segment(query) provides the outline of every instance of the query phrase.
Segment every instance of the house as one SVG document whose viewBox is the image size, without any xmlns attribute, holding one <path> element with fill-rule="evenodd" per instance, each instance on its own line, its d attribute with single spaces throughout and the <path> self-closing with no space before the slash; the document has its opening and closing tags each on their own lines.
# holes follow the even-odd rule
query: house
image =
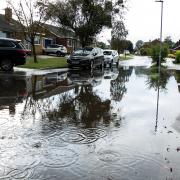
<svg viewBox="0 0 180 180">
<path fill-rule="evenodd" d="M 4 15 L 0 14 L 0 37 L 9 38 L 16 38 L 16 39 L 21 37 L 20 33 L 21 29 L 20 31 L 20 25 L 17 21 L 12 18 L 12 9 L 8 8 L 5 9 L 5 13 Z"/>
<path fill-rule="evenodd" d="M 180 45 L 176 47 L 173 49 L 175 51 L 180 50 Z"/>
<path fill-rule="evenodd" d="M 38 32 L 35 38 L 35 44 L 36 52 L 37 54 L 41 54 L 43 53 L 43 49 L 47 47 L 47 45 L 52 44 L 60 44 L 66 46 L 68 53 L 70 53 L 75 49 L 80 47 L 80 43 L 79 39 L 75 36 L 75 34 L 71 29 L 59 27 L 47 24 L 41 24 L 43 25 L 39 25 L 41 30 L 42 31 Z M 10 38 L 21 39 L 27 49 L 31 50 L 31 44 L 24 40 L 24 34 L 21 29 L 21 24 L 17 21 L 12 18 L 12 10 L 11 8 L 7 8 L 5 9 L 5 13 L 4 15 L 0 14 L 0 37 Z"/>
<path fill-rule="evenodd" d="M 40 41 L 38 42 L 41 43 L 42 43 L 42 47 L 45 48 L 50 44 L 60 44 L 66 47 L 69 54 L 70 53 L 73 51 L 73 50 L 78 48 L 81 47 L 79 39 L 75 36 L 75 34 L 71 29 L 67 28 L 59 27 L 52 25 L 47 24 L 43 24 L 42 27 L 43 32 L 40 32 L 44 34 L 44 35 Z"/>
</svg>

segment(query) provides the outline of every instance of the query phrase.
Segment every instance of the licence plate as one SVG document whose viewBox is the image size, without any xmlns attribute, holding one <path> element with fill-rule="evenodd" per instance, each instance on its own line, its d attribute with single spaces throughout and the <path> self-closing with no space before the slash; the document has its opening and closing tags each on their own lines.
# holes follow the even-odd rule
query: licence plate
<svg viewBox="0 0 180 180">
<path fill-rule="evenodd" d="M 79 64 L 79 62 L 77 61 L 72 61 L 72 64 Z"/>
</svg>

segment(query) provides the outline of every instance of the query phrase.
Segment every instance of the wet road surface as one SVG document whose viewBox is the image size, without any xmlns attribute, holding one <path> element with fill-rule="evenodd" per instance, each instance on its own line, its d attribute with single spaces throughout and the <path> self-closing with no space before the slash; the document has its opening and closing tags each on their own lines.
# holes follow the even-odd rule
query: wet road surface
<svg viewBox="0 0 180 180">
<path fill-rule="evenodd" d="M 159 113 L 158 119 L 156 120 L 157 89 L 158 85 L 157 74 L 148 68 L 150 62 L 147 59 L 141 60 L 142 66 L 137 66 L 137 59 L 134 61 L 128 61 L 118 68 L 91 71 L 85 70 L 76 70 L 56 72 L 36 75 L 31 75 L 24 72 L 18 71 L 7 73 L 0 72 L 0 179 L 9 179 L 56 180 L 56 179 L 69 180 L 79 179 L 86 180 L 179 180 L 180 178 L 180 71 L 172 70 L 163 70 L 159 86 L 160 90 Z"/>
</svg>

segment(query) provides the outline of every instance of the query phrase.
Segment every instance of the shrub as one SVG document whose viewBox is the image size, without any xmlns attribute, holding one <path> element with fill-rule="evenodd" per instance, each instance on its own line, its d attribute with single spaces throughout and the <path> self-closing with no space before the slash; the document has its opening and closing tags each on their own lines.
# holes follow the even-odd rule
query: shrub
<svg viewBox="0 0 180 180">
<path fill-rule="evenodd" d="M 143 56 L 149 56 L 151 53 L 151 49 L 149 48 L 141 48 L 140 50 L 140 54 Z"/>
<path fill-rule="evenodd" d="M 177 57 L 173 54 L 168 54 L 168 58 L 172 58 L 175 59 Z"/>
<path fill-rule="evenodd" d="M 176 55 L 175 53 L 176 59 L 176 63 L 180 63 L 180 50 L 176 51 Z"/>
<path fill-rule="evenodd" d="M 154 63 L 155 61 L 158 66 L 159 64 L 159 57 L 160 49 L 160 45 L 156 45 L 158 44 L 154 45 L 151 47 L 151 57 Z M 165 45 L 163 45 L 162 48 L 161 58 L 161 62 L 164 62 L 166 57 L 168 56 L 168 51 L 169 51 L 167 46 Z"/>
</svg>

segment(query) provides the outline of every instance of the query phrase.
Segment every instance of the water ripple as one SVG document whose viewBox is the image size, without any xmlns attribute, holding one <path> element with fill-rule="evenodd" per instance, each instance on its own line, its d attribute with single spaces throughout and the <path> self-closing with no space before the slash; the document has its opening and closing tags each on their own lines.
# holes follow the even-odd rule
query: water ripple
<svg viewBox="0 0 180 180">
<path fill-rule="evenodd" d="M 13 169 L 30 168 L 34 167 L 39 164 L 39 157 L 33 154 L 30 150 L 22 148 L 13 148 L 15 149 L 10 149 L 0 154 L 1 161 L 0 162 L 1 165 L 7 168 Z"/>
<path fill-rule="evenodd" d="M 107 134 L 105 130 L 96 128 L 87 128 L 89 129 L 79 130 L 72 130 L 66 131 L 60 135 L 60 139 L 61 137 L 63 141 L 71 144 L 73 143 L 78 144 L 89 144 L 94 142 L 101 138 L 104 138 Z"/>
<path fill-rule="evenodd" d="M 78 154 L 74 151 L 70 149 L 64 148 L 66 149 L 61 149 L 53 147 L 48 149 L 43 152 L 42 161 L 41 161 L 44 166 L 54 168 L 58 168 L 67 167 L 73 164 L 77 161 L 78 157 Z"/>
<path fill-rule="evenodd" d="M 2 118 L 1 116 L 0 121 L 0 126 L 1 126 L 9 122 L 9 119 L 7 118 Z"/>
<path fill-rule="evenodd" d="M 120 156 L 119 152 L 118 152 L 111 150 L 102 150 L 104 151 L 100 151 L 97 153 L 99 160 L 109 163 L 119 161 L 120 157 Z"/>
<path fill-rule="evenodd" d="M 61 135 L 60 136 L 63 140 L 64 141 L 70 143 L 82 143 L 86 138 L 86 136 L 80 132 L 76 131 L 67 131 L 65 132 Z"/>
</svg>

